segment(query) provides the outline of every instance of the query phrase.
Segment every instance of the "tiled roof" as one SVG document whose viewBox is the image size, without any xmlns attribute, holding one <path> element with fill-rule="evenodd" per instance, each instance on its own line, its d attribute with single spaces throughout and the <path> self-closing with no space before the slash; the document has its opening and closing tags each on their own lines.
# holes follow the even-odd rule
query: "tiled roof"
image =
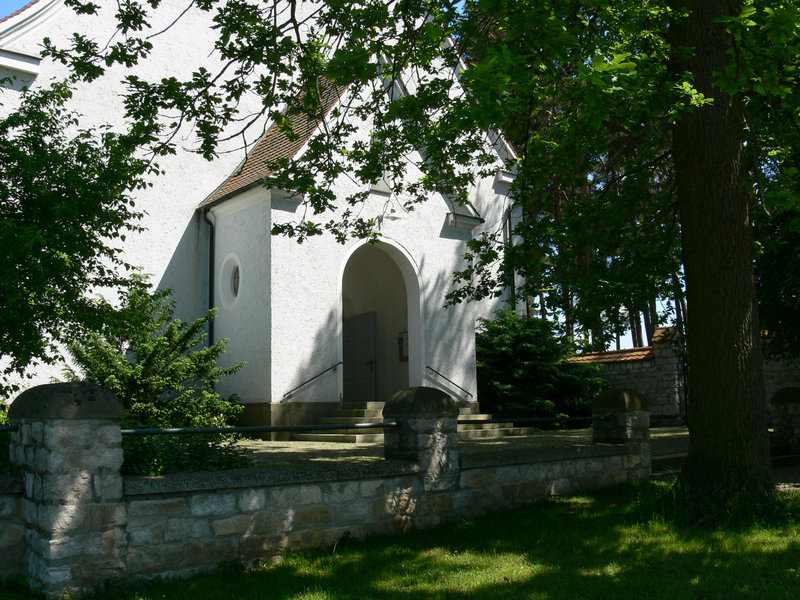
<svg viewBox="0 0 800 600">
<path fill-rule="evenodd" d="M 1 23 L 18 15 L 32 6 L 38 3 L 41 0 L 33 0 L 27 4 L 11 14 L 4 17 L 0 18 L 0 23 Z"/>
<path fill-rule="evenodd" d="M 668 341 L 670 337 L 676 333 L 676 327 L 659 327 L 655 329 L 652 339 L 652 343 L 658 343 Z"/>
<path fill-rule="evenodd" d="M 600 352 L 592 352 L 572 357 L 566 360 L 566 362 L 582 363 L 613 363 L 646 360 L 650 360 L 654 358 L 654 354 L 653 345 L 649 346 L 619 350 Z M 652 339 L 653 344 L 666 342 L 676 331 L 676 327 L 659 327 L 655 329 Z"/>
<path fill-rule="evenodd" d="M 211 205 L 266 180 L 275 171 L 269 167 L 276 160 L 292 158 L 306 143 L 317 129 L 322 120 L 339 100 L 345 88 L 335 85 L 327 80 L 321 80 L 321 89 L 323 116 L 315 120 L 305 113 L 288 111 L 292 120 L 294 136 L 291 138 L 274 123 L 232 175 L 200 204 L 201 207 Z"/>
<path fill-rule="evenodd" d="M 612 363 L 633 361 L 650 360 L 654 358 L 654 352 L 652 346 L 602 352 L 594 352 L 576 356 L 569 358 L 564 362 L 583 363 Z"/>
</svg>

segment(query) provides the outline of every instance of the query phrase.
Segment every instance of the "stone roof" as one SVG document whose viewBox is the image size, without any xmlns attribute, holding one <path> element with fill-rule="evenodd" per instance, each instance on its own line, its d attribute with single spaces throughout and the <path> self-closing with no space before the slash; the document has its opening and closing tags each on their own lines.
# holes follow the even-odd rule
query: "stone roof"
<svg viewBox="0 0 800 600">
<path fill-rule="evenodd" d="M 268 130 L 245 159 L 225 181 L 201 203 L 200 207 L 209 206 L 233 196 L 242 191 L 266 181 L 275 171 L 270 165 L 279 159 L 292 159 L 308 141 L 317 129 L 324 118 L 340 99 L 345 88 L 338 86 L 326 80 L 321 80 L 322 113 L 319 118 L 314 119 L 304 112 L 288 110 L 292 122 L 294 135 L 290 137 L 274 123 Z"/>
<path fill-rule="evenodd" d="M 1 23 L 14 17 L 38 3 L 41 0 L 33 0 L 27 4 L 11 14 L 4 17 L 0 18 L 0 23 Z"/>
</svg>

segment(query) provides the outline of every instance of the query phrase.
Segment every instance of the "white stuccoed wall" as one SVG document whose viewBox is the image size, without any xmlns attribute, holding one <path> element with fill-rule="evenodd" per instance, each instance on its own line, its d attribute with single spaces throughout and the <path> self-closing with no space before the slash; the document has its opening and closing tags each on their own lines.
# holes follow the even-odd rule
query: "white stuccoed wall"
<svg viewBox="0 0 800 600">
<path fill-rule="evenodd" d="M 207 311 L 208 229 L 195 211 L 197 205 L 227 177 L 244 157 L 244 151 L 223 153 L 211 163 L 189 150 L 197 144 L 187 128 L 179 137 L 177 155 L 159 159 L 159 165 L 166 172 L 153 180 L 153 188 L 136 192 L 137 208 L 146 213 L 141 223 L 146 229 L 143 233 L 127 235 L 123 258 L 151 276 L 152 282 L 162 288 L 173 288 L 177 316 L 185 320 L 195 319 Z M 211 68 L 218 64 L 213 54 L 214 36 L 205 34 L 211 25 L 208 15 L 199 11 L 190 11 L 170 29 L 154 39 L 154 49 L 149 59 L 134 69 L 114 68 L 92 83 L 79 86 L 69 106 L 82 116 L 82 125 L 95 127 L 107 123 L 120 128 L 124 125 L 121 91 L 123 78 L 132 72 L 151 81 L 170 76 L 186 77 L 202 62 Z M 0 50 L 39 57 L 41 40 L 46 36 L 58 45 L 65 45 L 72 32 L 81 32 L 104 44 L 114 33 L 114 3 L 107 3 L 98 16 L 79 16 L 63 5 L 63 0 L 42 0 L 18 16 L 0 24 Z M 164 0 L 153 22 L 153 31 L 163 29 L 177 17 L 186 4 L 181 0 Z M 66 72 L 62 65 L 46 60 L 41 63 L 32 89 L 63 77 Z M 51 376 L 60 374 L 60 368 L 38 369 L 33 380 L 24 382 L 26 386 L 45 381 Z M 20 93 L 15 91 L 3 91 L 1 111 L 12 110 Z M 255 107 L 255 98 L 250 98 L 243 108 L 249 110 Z"/>
<path fill-rule="evenodd" d="M 245 402 L 277 402 L 296 384 L 341 360 L 341 283 L 347 258 L 362 241 L 341 246 L 327 235 L 298 245 L 293 239 L 268 237 L 271 222 L 298 220 L 303 208 L 282 198 L 271 201 L 267 190 L 255 190 L 216 209 L 215 290 L 220 313 L 215 324 L 215 338 L 231 337 L 226 365 L 246 359 L 249 365 L 218 388 L 223 394 L 238 393 Z M 178 155 L 158 160 L 165 174 L 153 180 L 153 188 L 137 193 L 137 206 L 146 212 L 143 233 L 129 236 L 124 249 L 126 260 L 142 268 L 161 288 L 173 288 L 178 318 L 195 319 L 208 309 L 209 228 L 195 207 L 235 170 L 245 153 L 223 153 L 211 163 L 187 150 L 195 145 L 187 129 L 180 141 Z M 421 332 L 417 364 L 410 366 L 412 384 L 438 385 L 457 396 L 464 396 L 437 377 L 426 377 L 425 365 L 433 367 L 475 395 L 474 321 L 499 307 L 499 300 L 466 304 L 444 310 L 444 296 L 450 288 L 452 271 L 460 267 L 469 233 L 445 226 L 446 215 L 454 208 L 438 195 L 395 222 L 383 222 L 382 233 L 397 255 L 405 257 L 408 274 L 420 288 Z M 199 11 L 191 12 L 155 39 L 152 57 L 134 70 L 111 68 L 106 76 L 77 90 L 72 105 L 87 125 L 123 125 L 120 91 L 124 76 L 133 72 L 151 80 L 167 76 L 186 77 L 202 61 L 212 68 L 216 63 L 213 53 L 213 35 L 200 35 L 211 27 L 208 15 Z M 114 31 L 113 7 L 110 3 L 98 17 L 79 17 L 63 6 L 62 0 L 42 0 L 39 5 L 0 25 L 0 49 L 37 57 L 41 39 L 45 36 L 64 46 L 72 31 L 84 32 L 104 44 Z M 486 222 L 472 232 L 499 229 L 505 207 L 507 186 L 487 177 L 477 183 L 471 199 Z M 234 306 L 226 306 L 220 296 L 220 268 L 231 253 L 241 261 L 241 294 Z M 292 401 L 337 401 L 342 389 L 340 369 L 298 393 Z M 183 0 L 165 0 L 152 29 L 166 28 L 185 6 Z M 34 86 L 62 77 L 65 68 L 44 60 Z M 364 216 L 381 214 L 387 197 L 375 194 L 363 209 Z M 351 179 L 342 177 L 336 192 L 341 198 L 356 189 Z M 58 373 L 40 370 L 33 384 Z M 254 109 L 258 99 L 251 98 L 243 110 Z M 407 177 L 414 179 L 422 174 L 412 167 Z M 366 123 L 361 134 L 370 135 Z"/>
<path fill-rule="evenodd" d="M 262 188 L 256 188 L 212 210 L 209 217 L 215 224 L 214 273 L 214 295 L 218 313 L 214 325 L 214 341 L 224 338 L 231 340 L 221 362 L 226 367 L 243 361 L 247 363 L 238 373 L 221 381 L 217 388 L 224 395 L 238 394 L 244 402 L 268 402 L 270 370 L 270 305 L 269 298 L 271 282 L 270 263 L 270 192 Z M 239 266 L 240 274 L 238 295 L 234 298 L 231 292 L 231 268 L 234 264 Z"/>
</svg>

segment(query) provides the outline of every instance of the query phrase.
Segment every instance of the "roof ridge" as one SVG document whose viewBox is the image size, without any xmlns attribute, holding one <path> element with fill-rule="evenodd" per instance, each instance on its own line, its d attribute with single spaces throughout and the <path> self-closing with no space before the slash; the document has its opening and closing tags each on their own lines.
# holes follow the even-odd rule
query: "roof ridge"
<svg viewBox="0 0 800 600">
<path fill-rule="evenodd" d="M 41 0 L 32 0 L 28 3 L 14 12 L 4 17 L 0 18 L 0 23 L 8 20 L 20 14 L 32 6 L 38 3 Z"/>
<path fill-rule="evenodd" d="M 339 86 L 326 79 L 322 80 L 328 82 L 329 88 L 322 90 L 321 96 L 323 112 L 316 118 L 303 112 L 295 113 L 292 119 L 295 136 L 290 136 L 273 122 L 253 146 L 246 156 L 236 167 L 229 176 L 200 203 L 199 207 L 206 207 L 215 204 L 264 181 L 275 172 L 267 166 L 277 160 L 293 158 L 307 143 L 333 108 L 340 100 L 348 86 Z M 300 101 L 305 92 L 298 98 L 296 104 L 288 106 L 281 113 L 289 116 Z"/>
</svg>

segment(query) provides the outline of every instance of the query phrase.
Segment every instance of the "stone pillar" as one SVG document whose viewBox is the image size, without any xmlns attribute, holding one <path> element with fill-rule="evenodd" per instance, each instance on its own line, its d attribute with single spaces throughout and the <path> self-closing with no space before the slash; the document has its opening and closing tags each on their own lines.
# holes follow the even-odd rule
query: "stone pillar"
<svg viewBox="0 0 800 600">
<path fill-rule="evenodd" d="M 600 395 L 593 405 L 593 443 L 625 444 L 626 453 L 625 466 L 629 481 L 648 477 L 651 473 L 650 409 L 649 402 L 644 396 L 632 390 L 611 389 Z"/>
<path fill-rule="evenodd" d="M 413 460 L 419 464 L 423 474 L 424 487 L 426 491 L 443 490 L 453 487 L 458 481 L 460 468 L 459 464 L 457 430 L 457 420 L 459 412 L 456 402 L 447 394 L 437 389 L 428 387 L 416 387 L 396 392 L 386 403 L 383 410 L 384 419 L 394 419 L 399 427 L 392 429 L 387 429 L 384 436 L 385 450 L 385 459 L 398 458 Z"/>
<path fill-rule="evenodd" d="M 785 446 L 794 452 L 800 451 L 800 387 L 786 387 L 777 391 L 770 400 L 770 408 L 773 432 L 771 442 L 776 445 Z"/>
<path fill-rule="evenodd" d="M 21 394 L 10 407 L 9 417 L 20 429 L 11 438 L 11 460 L 21 467 L 24 491 L 22 511 L 26 532 L 25 574 L 31 586 L 40 588 L 48 598 L 56 598 L 68 591 L 86 588 L 123 573 L 127 543 L 124 529 L 126 516 L 123 498 L 121 427 L 124 410 L 117 398 L 105 388 L 86 382 L 40 385 Z"/>
</svg>

